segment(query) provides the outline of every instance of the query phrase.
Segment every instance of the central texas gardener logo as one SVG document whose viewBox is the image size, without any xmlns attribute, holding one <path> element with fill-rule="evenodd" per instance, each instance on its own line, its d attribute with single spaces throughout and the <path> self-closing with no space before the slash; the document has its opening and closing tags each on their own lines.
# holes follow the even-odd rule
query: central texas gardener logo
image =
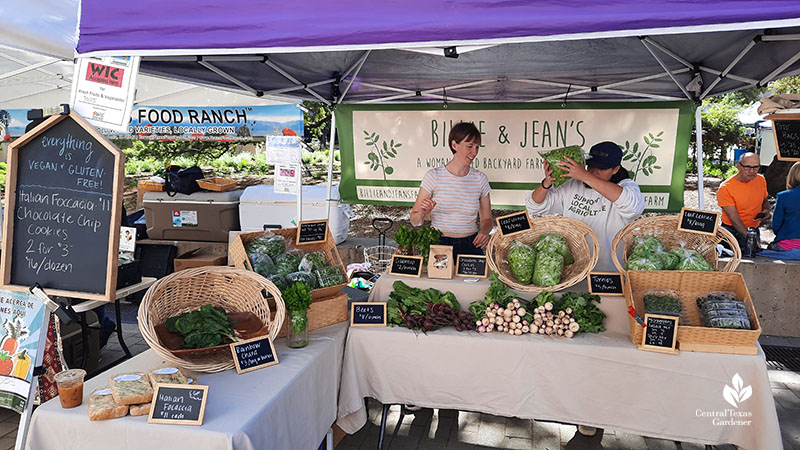
<svg viewBox="0 0 800 450">
<path fill-rule="evenodd" d="M 89 62 L 86 75 L 86 80 L 117 87 L 121 87 L 124 73 L 124 69 L 91 62 Z"/>
<path fill-rule="evenodd" d="M 736 408 L 738 408 L 740 404 L 752 396 L 752 390 L 751 386 L 743 386 L 743 381 L 737 372 L 733 377 L 732 380 L 733 387 L 726 384 L 723 390 L 723 398 L 730 404 Z"/>
</svg>

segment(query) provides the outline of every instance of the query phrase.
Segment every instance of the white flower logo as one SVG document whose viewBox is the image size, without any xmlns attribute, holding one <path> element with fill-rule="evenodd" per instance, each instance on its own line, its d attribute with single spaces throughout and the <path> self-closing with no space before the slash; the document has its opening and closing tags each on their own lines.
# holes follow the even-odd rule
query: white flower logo
<svg viewBox="0 0 800 450">
<path fill-rule="evenodd" d="M 750 385 L 743 387 L 743 381 L 737 372 L 733 377 L 732 380 L 733 387 L 726 385 L 723 391 L 723 396 L 726 401 L 734 407 L 738 408 L 739 404 L 750 398 L 752 394 L 752 389 Z"/>
</svg>

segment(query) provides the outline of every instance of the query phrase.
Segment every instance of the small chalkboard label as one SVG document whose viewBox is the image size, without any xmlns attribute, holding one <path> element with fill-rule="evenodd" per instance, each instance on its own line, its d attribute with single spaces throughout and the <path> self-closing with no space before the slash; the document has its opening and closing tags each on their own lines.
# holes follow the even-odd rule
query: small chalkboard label
<svg viewBox="0 0 800 450">
<path fill-rule="evenodd" d="M 314 221 L 303 221 L 299 222 L 296 241 L 296 245 L 300 245 L 316 243 L 322 243 L 327 241 L 328 233 L 328 220 L 316 220 Z"/>
<path fill-rule="evenodd" d="M 483 255 L 457 255 L 456 275 L 462 277 L 485 278 L 488 276 L 487 263 L 487 257 Z"/>
<path fill-rule="evenodd" d="M 679 317 L 649 314 L 645 314 L 645 327 L 641 345 L 638 346 L 639 349 L 666 353 L 677 354 L 678 350 L 676 348 Z"/>
<path fill-rule="evenodd" d="M 208 386 L 196 385 L 166 384 L 157 384 L 151 405 L 148 423 L 188 425 L 202 425 L 207 400 Z"/>
<path fill-rule="evenodd" d="M 614 296 L 619 296 L 624 295 L 623 288 L 622 273 L 590 272 L 589 275 L 589 292 L 592 294 Z"/>
<path fill-rule="evenodd" d="M 766 118 L 773 118 L 773 131 L 776 147 L 778 160 L 787 161 L 800 161 L 800 114 L 774 114 Z"/>
<path fill-rule="evenodd" d="M 715 236 L 716 235 L 719 222 L 720 212 L 709 211 L 685 208 L 682 207 L 678 227 L 679 230 L 695 233 Z"/>
<path fill-rule="evenodd" d="M 240 374 L 266 367 L 278 364 L 278 359 L 273 342 L 269 336 L 262 336 L 230 344 L 237 372 Z"/>
<path fill-rule="evenodd" d="M 422 274 L 423 262 L 424 258 L 421 256 L 404 256 L 395 254 L 392 257 L 390 265 L 389 274 L 393 275 L 419 278 Z"/>
<path fill-rule="evenodd" d="M 531 223 L 526 210 L 521 212 L 515 213 L 496 218 L 496 221 L 501 235 L 506 236 L 512 235 L 531 229 Z"/>
<path fill-rule="evenodd" d="M 387 306 L 387 302 L 354 302 L 351 304 L 350 319 L 350 326 L 355 327 L 373 327 L 386 326 L 387 320 L 386 310 Z"/>
</svg>

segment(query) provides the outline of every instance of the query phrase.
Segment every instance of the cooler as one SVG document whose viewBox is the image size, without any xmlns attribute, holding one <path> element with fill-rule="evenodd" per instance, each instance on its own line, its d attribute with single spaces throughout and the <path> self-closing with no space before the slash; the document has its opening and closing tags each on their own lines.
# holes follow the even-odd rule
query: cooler
<svg viewBox="0 0 800 450">
<path fill-rule="evenodd" d="M 257 185 L 246 188 L 240 199 L 239 216 L 242 232 L 263 231 L 264 224 L 276 224 L 286 228 L 297 227 L 296 223 L 297 207 L 297 197 L 291 194 L 275 193 L 273 185 Z M 332 201 L 328 225 L 336 245 L 342 242 L 347 238 L 349 232 L 351 211 L 348 205 L 341 203 L 337 186 L 333 186 L 331 193 Z M 327 215 L 327 204 L 326 200 L 327 190 L 327 185 L 302 186 L 302 220 L 324 219 Z"/>
<path fill-rule="evenodd" d="M 170 197 L 164 192 L 144 192 L 143 204 L 147 227 L 147 234 L 150 239 L 206 241 L 215 242 L 228 242 L 228 232 L 239 230 L 239 199 L 242 194 L 242 189 L 233 191 L 218 192 L 200 191 L 190 195 L 180 194 Z"/>
</svg>

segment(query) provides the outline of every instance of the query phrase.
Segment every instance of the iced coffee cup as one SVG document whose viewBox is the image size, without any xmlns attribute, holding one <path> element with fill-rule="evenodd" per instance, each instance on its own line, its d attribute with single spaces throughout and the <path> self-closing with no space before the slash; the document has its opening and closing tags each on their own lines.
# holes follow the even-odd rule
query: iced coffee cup
<svg viewBox="0 0 800 450">
<path fill-rule="evenodd" d="M 78 406 L 82 403 L 84 382 L 86 371 L 81 369 L 70 369 L 58 373 L 54 377 L 56 383 L 62 408 L 73 408 Z"/>
</svg>

